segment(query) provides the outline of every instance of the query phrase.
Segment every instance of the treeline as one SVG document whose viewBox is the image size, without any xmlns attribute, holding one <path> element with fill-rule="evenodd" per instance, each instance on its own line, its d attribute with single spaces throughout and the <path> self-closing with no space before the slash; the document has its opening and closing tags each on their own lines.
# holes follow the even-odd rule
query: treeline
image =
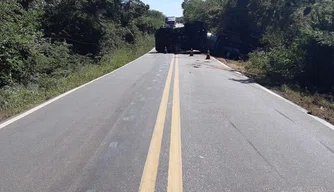
<svg viewBox="0 0 334 192">
<path fill-rule="evenodd" d="M 85 66 L 95 64 L 106 54 L 111 54 L 122 47 L 134 45 L 143 37 L 154 33 L 156 28 L 160 27 L 163 23 L 164 17 L 161 12 L 150 10 L 149 6 L 138 0 L 0 0 L 0 89 L 5 89 L 9 87 L 22 86 L 37 86 L 39 90 L 47 87 L 49 82 L 60 78 L 64 78 L 74 72 L 79 71 Z"/>
<path fill-rule="evenodd" d="M 297 84 L 307 88 L 312 91 L 328 91 L 333 93 L 334 88 L 334 2 L 331 0 L 208 0 L 204 1 L 200 0 L 185 0 L 183 4 L 185 21 L 197 20 L 206 21 L 212 31 L 222 37 L 231 41 L 225 41 L 232 44 L 228 46 L 239 46 L 238 48 L 245 50 L 248 57 L 248 69 L 259 72 L 275 83 L 289 82 Z"/>
</svg>

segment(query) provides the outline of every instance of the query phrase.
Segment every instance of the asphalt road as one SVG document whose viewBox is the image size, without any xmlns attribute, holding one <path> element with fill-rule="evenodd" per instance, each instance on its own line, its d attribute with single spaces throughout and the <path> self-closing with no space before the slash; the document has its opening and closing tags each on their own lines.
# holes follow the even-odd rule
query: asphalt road
<svg viewBox="0 0 334 192">
<path fill-rule="evenodd" d="M 334 131 L 305 113 L 306 112 L 269 92 L 214 60 L 206 61 L 203 55 L 190 56 L 186 55 L 158 54 L 153 51 L 148 54 L 118 70 L 62 97 L 28 115 L 23 114 L 21 118 L 0 129 L 0 192 L 26 192 L 67 191 L 90 192 L 167 191 L 171 192 L 188 191 L 210 192 L 215 191 L 334 191 Z"/>
</svg>

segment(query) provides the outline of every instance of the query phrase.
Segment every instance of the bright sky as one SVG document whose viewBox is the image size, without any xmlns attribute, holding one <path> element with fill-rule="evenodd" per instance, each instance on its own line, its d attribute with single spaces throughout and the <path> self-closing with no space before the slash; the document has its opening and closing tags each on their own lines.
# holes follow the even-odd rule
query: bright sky
<svg viewBox="0 0 334 192">
<path fill-rule="evenodd" d="M 182 9 L 181 5 L 183 1 L 184 0 L 142 0 L 142 2 L 143 2 L 150 5 L 150 8 L 153 9 L 163 12 L 166 16 L 182 16 L 183 9 Z"/>
</svg>

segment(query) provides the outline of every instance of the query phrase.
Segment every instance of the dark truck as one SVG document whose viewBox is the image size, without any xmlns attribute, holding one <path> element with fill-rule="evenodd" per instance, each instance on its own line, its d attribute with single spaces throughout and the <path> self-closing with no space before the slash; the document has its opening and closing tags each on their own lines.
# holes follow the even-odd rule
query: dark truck
<svg viewBox="0 0 334 192">
<path fill-rule="evenodd" d="M 192 49 L 194 50 L 198 50 L 202 52 L 206 52 L 210 47 L 208 41 L 208 27 L 206 23 L 198 21 L 187 23 L 183 27 L 177 28 L 172 28 L 162 27 L 156 31 L 155 36 L 155 45 L 157 52 L 164 53 L 164 52 L 173 53 L 177 53 L 183 51 L 187 51 Z"/>
<path fill-rule="evenodd" d="M 209 49 L 211 54 L 216 55 L 223 56 L 229 59 L 241 59 L 248 55 L 247 54 L 253 47 L 249 46 L 241 40 L 239 35 L 233 33 L 225 32 L 221 35 L 217 36 L 208 32 L 208 27 L 206 23 L 197 21 L 187 23 L 182 27 L 178 28 L 162 27 L 156 31 L 155 36 L 155 44 L 157 52 L 162 53 L 178 53 L 184 51 L 194 50 L 198 50 L 203 53 L 206 53 Z"/>
</svg>

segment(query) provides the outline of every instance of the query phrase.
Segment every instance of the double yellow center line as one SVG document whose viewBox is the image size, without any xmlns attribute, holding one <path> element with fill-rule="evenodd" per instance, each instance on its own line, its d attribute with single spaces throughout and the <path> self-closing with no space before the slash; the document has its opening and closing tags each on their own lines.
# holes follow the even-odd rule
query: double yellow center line
<svg viewBox="0 0 334 192">
<path fill-rule="evenodd" d="M 158 170 L 162 139 L 167 110 L 167 106 L 168 102 L 171 83 L 174 66 L 175 61 L 174 87 L 173 85 L 173 102 L 172 113 L 171 132 L 170 149 L 169 160 L 168 177 L 168 181 L 167 192 L 182 192 L 183 189 L 182 184 L 182 170 L 181 137 L 180 110 L 179 83 L 179 66 L 177 57 L 173 56 L 168 73 L 164 90 L 158 113 L 157 118 L 148 153 L 140 185 L 139 192 L 151 192 L 155 191 L 156 179 Z"/>
</svg>

